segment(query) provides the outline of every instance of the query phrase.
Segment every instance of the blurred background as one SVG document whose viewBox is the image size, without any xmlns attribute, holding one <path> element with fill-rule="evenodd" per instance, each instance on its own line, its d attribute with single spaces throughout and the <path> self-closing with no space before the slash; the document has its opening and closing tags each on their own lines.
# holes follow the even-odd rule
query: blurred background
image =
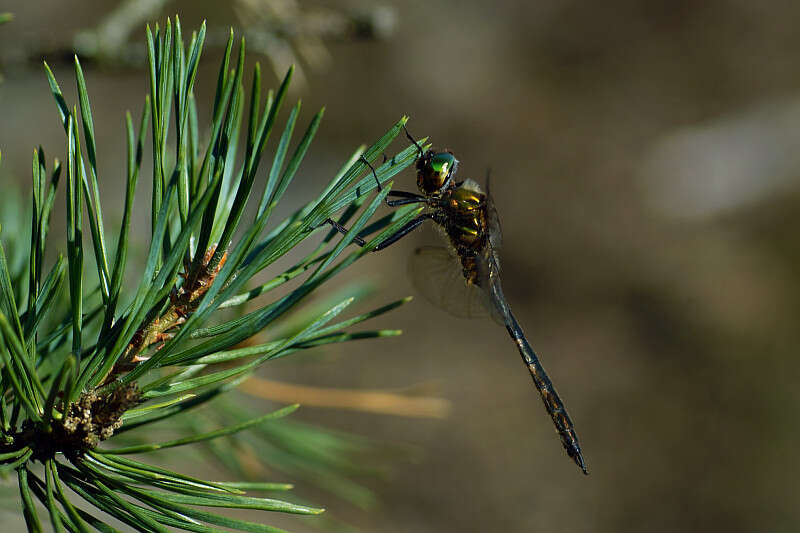
<svg viewBox="0 0 800 533">
<path fill-rule="evenodd" d="M 64 153 L 63 132 L 39 61 L 45 56 L 73 102 L 75 91 L 68 50 L 80 49 L 93 106 L 106 219 L 116 225 L 124 175 L 124 110 L 139 114 L 148 84 L 141 62 L 144 23 L 179 13 L 186 33 L 207 18 L 211 36 L 249 26 L 248 51 L 267 50 L 259 59 L 281 74 L 292 61 L 303 69 L 292 97 L 304 99 L 304 123 L 324 104 L 327 108 L 322 128 L 284 202 L 288 212 L 322 187 L 359 143 L 371 143 L 402 115 L 410 115 L 409 130 L 455 152 L 460 161 L 459 176 L 482 180 L 489 166 L 504 231 L 504 290 L 576 423 L 590 472 L 585 478 L 565 455 L 507 332 L 490 321 L 466 321 L 451 317 L 420 298 L 375 322 L 378 326 L 404 329 L 404 336 L 327 348 L 266 365 L 260 377 L 301 386 L 396 391 L 415 389 L 451 402 L 446 418 L 406 417 L 315 407 L 301 408 L 296 418 L 369 437 L 380 443 L 410 445 L 413 453 L 385 454 L 388 476 L 365 480 L 382 502 L 367 512 L 321 491 L 296 489 L 363 532 L 531 531 L 608 532 L 649 531 L 793 532 L 800 529 L 799 390 L 800 250 L 800 34 L 796 30 L 800 7 L 796 2 L 617 0 L 601 3 L 564 0 L 504 1 L 305 2 L 249 0 L 226 6 L 208 1 L 139 2 L 146 15 L 111 1 L 3 1 L 0 10 L 14 12 L 15 21 L 0 27 L 0 142 L 2 187 L 17 183 L 27 195 L 32 148 L 42 143 L 50 157 Z M 355 265 L 337 283 L 368 283 L 376 289 L 365 304 L 371 307 L 415 292 L 405 273 L 410 251 L 436 237 L 429 228 Z M 220 51 L 209 40 L 196 90 L 200 104 L 212 97 Z M 273 522 L 294 531 L 318 531 L 311 523 L 279 517 Z M 414 190 L 411 170 L 395 179 L 396 189 Z M 278 29 L 255 38 L 262 14 Z M 279 77 L 267 68 L 264 86 L 276 86 Z"/>
</svg>

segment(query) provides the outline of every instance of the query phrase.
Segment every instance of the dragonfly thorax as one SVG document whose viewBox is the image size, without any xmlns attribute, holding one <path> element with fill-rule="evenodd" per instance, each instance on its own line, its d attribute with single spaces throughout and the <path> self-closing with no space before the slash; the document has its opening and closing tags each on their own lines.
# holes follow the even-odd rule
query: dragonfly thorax
<svg viewBox="0 0 800 533">
<path fill-rule="evenodd" d="M 444 227 L 452 244 L 460 254 L 464 253 L 468 250 L 476 251 L 486 245 L 487 231 L 486 198 L 476 182 L 467 179 L 459 186 L 448 189 L 440 199 L 438 203 L 443 214 L 440 224 Z"/>
</svg>

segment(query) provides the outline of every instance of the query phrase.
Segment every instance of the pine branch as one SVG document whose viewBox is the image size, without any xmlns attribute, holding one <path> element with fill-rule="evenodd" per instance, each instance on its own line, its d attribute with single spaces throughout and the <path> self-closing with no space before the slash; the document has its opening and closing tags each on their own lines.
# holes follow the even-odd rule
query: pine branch
<svg viewBox="0 0 800 533">
<path fill-rule="evenodd" d="M 414 161 L 417 149 L 411 145 L 369 173 L 368 166 L 386 151 L 407 120 L 402 118 L 371 146 L 357 150 L 321 192 L 283 221 L 272 222 L 272 214 L 301 168 L 324 113 L 316 113 L 291 152 L 293 132 L 300 119 L 299 102 L 283 123 L 279 117 L 292 76 L 291 68 L 279 88 L 262 99 L 260 67 L 255 66 L 248 113 L 244 87 L 245 43 L 240 41 L 233 68 L 234 34 L 228 37 L 211 114 L 208 143 L 202 144 L 193 89 L 205 38 L 205 25 L 185 43 L 178 19 L 147 30 L 150 89 L 136 128 L 129 112 L 124 120 L 128 149 L 124 211 L 117 236 L 105 230 L 98 160 L 102 155 L 102 139 L 96 138 L 88 88 L 79 59 L 74 61 L 79 106 L 69 104 L 47 64 L 45 72 L 66 137 L 66 157 L 49 170 L 41 147 L 33 155 L 33 190 L 29 233 L 4 231 L 3 239 L 15 253 L 10 260 L 0 243 L 0 470 L 16 470 L 25 519 L 30 531 L 42 529 L 34 499 L 43 503 L 54 531 L 114 530 L 106 522 L 109 516 L 141 531 L 210 531 L 219 526 L 244 531 L 279 531 L 273 527 L 226 517 L 204 508 L 241 508 L 314 515 L 323 510 L 283 500 L 245 495 L 245 491 L 287 491 L 291 484 L 258 480 L 218 482 L 194 478 L 122 456 L 192 445 L 206 445 L 213 456 L 240 473 L 244 439 L 256 438 L 279 470 L 313 477 L 338 493 L 364 502 L 370 498 L 335 469 L 353 469 L 343 456 L 353 450 L 342 439 L 283 421 L 296 405 L 266 415 L 229 407 L 218 412 L 224 423 L 204 416 L 178 416 L 227 396 L 265 362 L 324 345 L 396 334 L 392 331 L 350 331 L 353 326 L 399 306 L 404 300 L 343 320 L 353 296 L 338 297 L 313 316 L 296 311 L 299 304 L 420 212 L 411 205 L 368 225 L 389 190 L 389 180 Z M 154 165 L 146 262 L 134 287 L 125 287 L 125 274 L 130 268 L 131 222 L 136 193 L 148 129 Z M 51 213 L 62 180 L 66 205 L 67 254 L 45 269 Z M 274 271 L 273 264 L 308 238 L 323 236 L 316 248 L 289 269 Z M 256 345 L 249 339 L 277 320 L 289 317 L 301 326 Z M 159 444 L 148 439 L 149 428 L 161 420 L 186 433 Z M 341 237 L 324 223 L 332 216 L 352 229 Z M 267 269 L 275 272 L 272 281 L 253 287 L 251 279 Z M 300 282 L 287 295 L 272 296 L 274 290 L 292 279 Z M 357 237 L 370 239 L 365 248 L 347 247 Z M 87 512 L 70 500 L 77 495 L 94 510 Z M 242 308 L 257 299 L 264 301 L 247 314 Z M 30 467 L 35 461 L 44 464 L 43 477 Z M 386 185 L 375 195 L 376 179 Z M 278 141 L 268 151 L 273 130 Z M 221 438 L 233 445 L 216 446 Z"/>
</svg>

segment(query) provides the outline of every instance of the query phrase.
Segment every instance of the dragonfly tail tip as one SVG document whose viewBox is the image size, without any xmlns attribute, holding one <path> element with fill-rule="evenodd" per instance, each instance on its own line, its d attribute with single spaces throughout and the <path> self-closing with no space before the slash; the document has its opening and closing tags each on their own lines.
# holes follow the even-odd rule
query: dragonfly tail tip
<svg viewBox="0 0 800 533">
<path fill-rule="evenodd" d="M 575 463 L 582 471 L 584 475 L 589 475 L 589 473 L 582 455 L 579 450 L 578 452 L 570 455 Z"/>
</svg>

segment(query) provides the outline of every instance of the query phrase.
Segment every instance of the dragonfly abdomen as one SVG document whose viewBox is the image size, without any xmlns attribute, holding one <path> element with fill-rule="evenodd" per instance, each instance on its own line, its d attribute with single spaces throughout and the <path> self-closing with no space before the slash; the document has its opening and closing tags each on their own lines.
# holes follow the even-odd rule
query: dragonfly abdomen
<svg viewBox="0 0 800 533">
<path fill-rule="evenodd" d="M 563 403 L 556 391 L 539 360 L 526 338 L 519 324 L 508 308 L 506 315 L 506 328 L 509 334 L 516 344 L 521 355 L 529 371 L 544 404 L 546 410 L 552 419 L 563 446 L 568 455 L 582 470 L 584 474 L 588 474 L 581 451 L 576 431 Z"/>
</svg>

